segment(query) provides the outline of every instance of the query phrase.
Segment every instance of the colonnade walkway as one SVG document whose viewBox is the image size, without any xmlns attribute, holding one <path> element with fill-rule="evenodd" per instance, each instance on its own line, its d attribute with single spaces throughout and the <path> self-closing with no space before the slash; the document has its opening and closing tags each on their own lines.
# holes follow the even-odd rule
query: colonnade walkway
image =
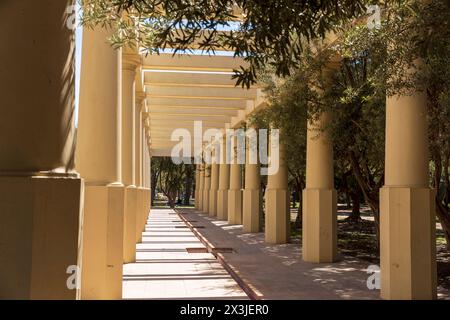
<svg viewBox="0 0 450 320">
<path fill-rule="evenodd" d="M 182 219 L 172 209 L 152 209 L 142 236 L 142 242 L 136 245 L 136 263 L 124 264 L 123 277 L 123 299 L 248 299 L 248 297 L 236 282 L 217 260 L 212 253 L 207 252 L 207 249 Z"/>
<path fill-rule="evenodd" d="M 301 245 L 297 243 L 279 244 L 269 244 L 264 241 L 264 233 L 244 233 L 241 225 L 230 225 L 227 221 L 219 220 L 215 217 L 192 209 L 185 209 L 178 211 L 184 220 L 195 220 L 198 225 L 204 226 L 205 228 L 193 229 L 209 248 L 228 248 L 228 252 L 217 253 L 217 258 L 231 271 L 252 299 L 379 299 L 379 290 L 369 290 L 367 286 L 367 280 L 370 275 L 366 271 L 371 263 L 350 257 L 346 257 L 335 263 L 326 263 L 316 264 L 304 262 L 301 257 Z"/>
<path fill-rule="evenodd" d="M 277 244 L 279 245 L 265 243 L 264 233 L 244 233 L 241 225 L 232 225 L 225 221 L 193 209 L 184 209 L 178 211 L 184 221 L 193 220 L 204 228 L 192 228 L 196 234 L 213 253 L 217 247 L 217 258 L 233 275 L 252 299 L 380 299 L 380 292 L 376 289 L 370 290 L 367 286 L 367 281 L 371 273 L 366 272 L 371 263 L 354 257 L 341 255 L 338 262 L 316 264 L 304 262 L 301 255 L 301 243 Z M 450 300 L 450 290 L 438 286 L 438 299 Z M 228 248 L 228 252 L 221 252 L 224 248 Z"/>
<path fill-rule="evenodd" d="M 316 264 L 304 262 L 301 256 L 301 247 L 300 243 L 278 244 L 267 244 L 264 239 L 264 233 L 244 233 L 241 225 L 231 225 L 227 222 L 193 209 L 180 209 L 176 212 L 171 209 L 152 209 L 142 236 L 142 242 L 136 245 L 136 262 L 123 265 L 123 299 L 322 299 L 380 299 L 379 290 L 367 288 L 367 280 L 370 274 L 366 272 L 371 263 L 349 256 L 341 256 L 339 262 Z M 438 286 L 438 299 L 450 299 L 450 292 Z"/>
</svg>

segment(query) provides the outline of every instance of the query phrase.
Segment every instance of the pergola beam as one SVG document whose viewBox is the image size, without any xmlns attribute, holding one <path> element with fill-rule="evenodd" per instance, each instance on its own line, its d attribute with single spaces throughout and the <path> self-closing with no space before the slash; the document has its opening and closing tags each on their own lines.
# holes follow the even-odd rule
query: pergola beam
<svg viewBox="0 0 450 320">
<path fill-rule="evenodd" d="M 235 116 L 236 116 L 239 109 L 232 109 L 210 108 L 190 108 L 159 106 L 151 106 L 150 109 L 151 114 L 157 115 L 160 114 L 176 114 L 181 116 L 186 115 L 190 115 L 194 114 L 198 116 L 201 116 L 206 114 L 211 115 Z"/>
<path fill-rule="evenodd" d="M 234 88 L 230 87 L 226 88 L 221 88 L 215 87 L 205 88 L 193 86 L 162 86 L 146 85 L 148 96 L 153 97 L 185 97 L 189 99 L 214 99 L 237 100 L 241 100 L 254 99 L 256 96 L 256 89 L 250 89 Z"/>
<path fill-rule="evenodd" d="M 161 54 L 157 55 L 155 54 L 144 57 L 143 66 L 143 70 L 170 70 L 193 71 L 216 72 L 233 72 L 233 70 L 238 69 L 242 66 L 249 66 L 242 58 L 236 58 L 232 56 L 218 56 L 220 55 L 212 56 L 208 55 L 170 54 Z"/>
<path fill-rule="evenodd" d="M 176 97 L 161 97 L 147 96 L 147 103 L 150 107 L 154 105 L 193 107 L 206 107 L 210 108 L 214 107 L 223 108 L 235 108 L 242 109 L 246 107 L 246 100 L 212 99 L 199 99 Z"/>
<path fill-rule="evenodd" d="M 207 88 L 212 87 L 225 87 L 232 88 L 236 87 L 236 80 L 232 79 L 232 74 L 197 73 L 174 72 L 159 71 L 155 72 L 144 72 L 144 80 L 146 85 L 163 86 L 194 86 Z"/>
</svg>

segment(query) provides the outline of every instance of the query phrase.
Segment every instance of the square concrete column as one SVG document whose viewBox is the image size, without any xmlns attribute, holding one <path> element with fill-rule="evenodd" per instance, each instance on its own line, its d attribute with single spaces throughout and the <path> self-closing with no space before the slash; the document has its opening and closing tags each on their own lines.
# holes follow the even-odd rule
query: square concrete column
<svg viewBox="0 0 450 320">
<path fill-rule="evenodd" d="M 143 187 L 142 174 L 142 154 L 143 150 L 142 147 L 143 125 L 143 111 L 145 106 L 145 102 L 146 96 L 145 92 L 137 91 L 135 95 L 135 160 L 135 169 L 134 173 L 135 177 L 135 183 L 137 190 L 138 216 L 142 217 L 142 220 L 146 219 L 145 218 L 145 202 L 144 204 L 145 191 Z M 145 225 L 145 221 L 143 221 L 140 223 L 136 223 L 136 236 L 137 242 L 140 242 Z M 137 79 L 140 77 L 136 74 Z"/>
<path fill-rule="evenodd" d="M 197 199 L 198 195 L 198 191 L 199 175 L 199 166 L 200 165 L 196 164 L 195 169 L 195 179 L 194 186 L 195 184 L 194 193 L 194 197 L 195 201 L 194 203 L 194 207 L 197 211 L 198 207 Z"/>
<path fill-rule="evenodd" d="M 145 174 L 144 178 L 145 192 L 145 206 L 146 210 L 145 219 L 145 221 L 150 213 L 151 207 L 151 156 L 150 152 L 151 146 L 151 141 L 148 135 L 146 142 L 147 141 L 146 145 L 145 146 Z M 147 127 L 147 131 L 149 134 L 149 130 Z"/>
<path fill-rule="evenodd" d="M 386 141 L 385 164 L 385 185 L 380 191 L 380 244 L 381 276 L 381 297 L 385 299 L 435 299 L 437 295 L 436 290 L 437 283 L 436 276 L 436 253 L 434 192 L 429 188 L 428 167 L 427 104 L 426 95 L 419 93 L 408 96 L 395 96 L 387 98 L 386 109 Z"/>
<path fill-rule="evenodd" d="M 205 213 L 209 213 L 209 201 L 210 197 L 211 177 L 211 164 L 205 164 L 205 172 L 203 196 L 203 210 L 201 210 Z"/>
<path fill-rule="evenodd" d="M 144 140 L 145 141 L 144 148 L 144 152 L 143 156 L 144 158 L 143 162 L 144 170 L 143 168 L 144 176 L 143 174 L 144 187 L 145 191 L 144 193 L 145 211 L 146 211 L 144 220 L 147 220 L 148 215 L 150 214 L 151 206 L 151 164 L 150 147 L 149 128 L 147 123 L 146 126 L 146 136 Z"/>
<path fill-rule="evenodd" d="M 196 202 L 198 203 L 198 207 L 197 210 L 202 211 L 203 211 L 203 194 L 204 190 L 205 174 L 205 164 L 203 163 L 199 165 L 199 184 L 198 195 L 198 199 Z"/>
<path fill-rule="evenodd" d="M 126 199 L 125 204 L 124 233 L 124 263 L 130 263 L 135 261 L 136 248 L 136 244 L 140 239 L 140 233 L 136 231 L 140 229 L 142 213 L 140 213 L 141 206 L 138 202 L 138 190 L 136 187 L 136 141 L 135 137 L 136 125 L 136 72 L 141 63 L 141 58 L 136 49 L 126 47 L 123 49 L 122 68 L 122 159 L 123 183 L 125 186 L 125 195 Z"/>
<path fill-rule="evenodd" d="M 0 77 L 1 98 L 0 109 L 0 267 L 0 299 L 75 299 L 79 297 L 77 278 L 81 275 L 81 244 L 83 181 L 74 169 L 75 132 L 74 121 L 74 32 L 65 25 L 69 22 L 68 6 L 73 5 L 75 1 L 50 0 L 45 2 L 4 0 L 0 6 L 0 18 L 4 27 L 0 29 L 0 37 L 5 46 L 0 51 L 1 66 Z M 25 81 L 26 75 L 32 75 L 32 81 Z"/>
<path fill-rule="evenodd" d="M 211 184 L 211 150 L 209 146 L 205 146 L 204 149 L 204 156 L 205 162 L 204 169 L 203 200 L 202 212 L 207 213 L 209 212 L 209 200 Z"/>
<path fill-rule="evenodd" d="M 271 152 L 270 159 L 268 181 L 265 198 L 266 203 L 265 224 L 265 240 L 269 243 L 278 244 L 287 243 L 290 238 L 290 196 L 288 188 L 288 173 L 285 158 L 285 147 L 284 143 L 280 142 L 278 137 L 271 135 L 270 140 L 270 150 L 274 152 L 274 148 L 278 148 L 278 154 Z"/>
<path fill-rule="evenodd" d="M 258 155 L 257 136 L 256 132 L 253 128 L 247 129 L 246 150 L 245 179 L 245 188 L 243 191 L 243 228 L 244 232 L 252 233 L 256 233 L 260 231 L 260 219 L 262 203 L 260 180 L 260 167 L 258 161 Z"/>
<path fill-rule="evenodd" d="M 309 122 L 307 132 L 307 152 L 306 175 L 306 187 L 303 192 L 303 224 L 302 251 L 303 261 L 318 263 L 336 261 L 337 257 L 337 199 L 336 192 L 334 188 L 333 151 L 332 144 L 327 132 L 322 130 L 330 120 L 330 115 L 326 113 L 321 115 L 318 121 L 313 123 Z"/>
<path fill-rule="evenodd" d="M 237 150 L 237 138 L 233 136 L 233 147 L 231 151 L 233 160 L 230 166 L 230 184 L 228 192 L 228 220 L 229 224 L 242 224 L 242 203 L 243 199 L 242 192 L 242 169 L 241 164 L 238 163 Z"/>
<path fill-rule="evenodd" d="M 210 216 L 217 216 L 217 198 L 219 186 L 219 163 L 218 156 L 219 152 L 217 143 L 214 143 L 211 153 L 212 157 L 211 168 L 211 177 L 209 197 L 209 207 L 208 212 Z"/>
<path fill-rule="evenodd" d="M 225 134 L 221 140 L 220 149 L 220 153 L 219 160 L 220 158 L 219 171 L 219 185 L 217 193 L 217 215 L 218 219 L 223 220 L 228 220 L 228 195 L 230 180 L 230 165 L 227 160 L 227 142 Z"/>
<path fill-rule="evenodd" d="M 84 213 L 85 219 L 83 231 L 83 267 L 81 293 L 83 299 L 120 299 L 122 295 L 123 233 L 124 218 L 126 201 L 125 190 L 122 183 L 122 111 L 121 88 L 122 78 L 121 61 L 122 55 L 121 51 L 112 49 L 107 40 L 112 31 L 98 27 L 94 29 L 84 28 L 81 74 L 78 133 L 76 157 L 76 166 L 82 177 L 86 180 Z"/>
</svg>

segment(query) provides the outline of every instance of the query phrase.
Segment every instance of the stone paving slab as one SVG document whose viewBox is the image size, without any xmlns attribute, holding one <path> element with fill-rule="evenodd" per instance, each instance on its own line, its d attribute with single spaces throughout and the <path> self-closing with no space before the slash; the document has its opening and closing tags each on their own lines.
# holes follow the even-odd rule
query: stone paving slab
<svg viewBox="0 0 450 320">
<path fill-rule="evenodd" d="M 176 226 L 187 226 L 172 209 L 157 209 L 151 211 L 142 239 L 142 243 L 136 244 L 136 263 L 124 264 L 123 275 L 123 299 L 226 299 L 230 300 L 241 299 L 249 299 L 245 293 L 236 282 L 212 254 L 207 252 L 205 247 L 189 228 L 180 229 Z M 188 253 L 187 248 L 202 248 L 205 252 Z"/>
<path fill-rule="evenodd" d="M 228 247 L 233 249 L 233 253 L 218 253 L 217 257 L 234 275 L 237 280 L 245 289 L 250 291 L 250 296 L 257 299 L 379 299 L 379 290 L 368 290 L 367 285 L 368 274 L 367 269 L 371 263 L 349 256 L 341 256 L 340 261 L 333 263 L 314 264 L 305 262 L 301 259 L 301 246 L 297 244 L 290 244 L 274 245 L 265 243 L 263 233 L 244 233 L 241 225 L 233 225 L 192 209 L 178 210 L 182 219 L 195 220 L 206 228 L 193 230 L 210 247 Z M 450 299 L 450 291 L 438 286 L 438 299 Z"/>
</svg>

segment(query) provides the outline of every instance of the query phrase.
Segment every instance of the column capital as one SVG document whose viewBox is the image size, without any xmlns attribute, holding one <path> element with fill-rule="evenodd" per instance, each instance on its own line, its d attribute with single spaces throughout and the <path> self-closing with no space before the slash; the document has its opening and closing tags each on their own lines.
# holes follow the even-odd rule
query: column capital
<svg viewBox="0 0 450 320">
<path fill-rule="evenodd" d="M 145 91 L 136 91 L 135 97 L 136 101 L 136 107 L 141 110 L 144 108 L 143 104 L 146 98 L 146 94 Z"/>
<path fill-rule="evenodd" d="M 141 55 L 134 53 L 123 53 L 122 58 L 122 69 L 128 71 L 136 72 L 136 70 L 142 63 L 142 59 Z"/>
<path fill-rule="evenodd" d="M 149 113 L 145 112 L 143 112 L 143 121 L 144 129 L 146 132 L 149 131 L 150 127 L 150 117 Z"/>
</svg>

